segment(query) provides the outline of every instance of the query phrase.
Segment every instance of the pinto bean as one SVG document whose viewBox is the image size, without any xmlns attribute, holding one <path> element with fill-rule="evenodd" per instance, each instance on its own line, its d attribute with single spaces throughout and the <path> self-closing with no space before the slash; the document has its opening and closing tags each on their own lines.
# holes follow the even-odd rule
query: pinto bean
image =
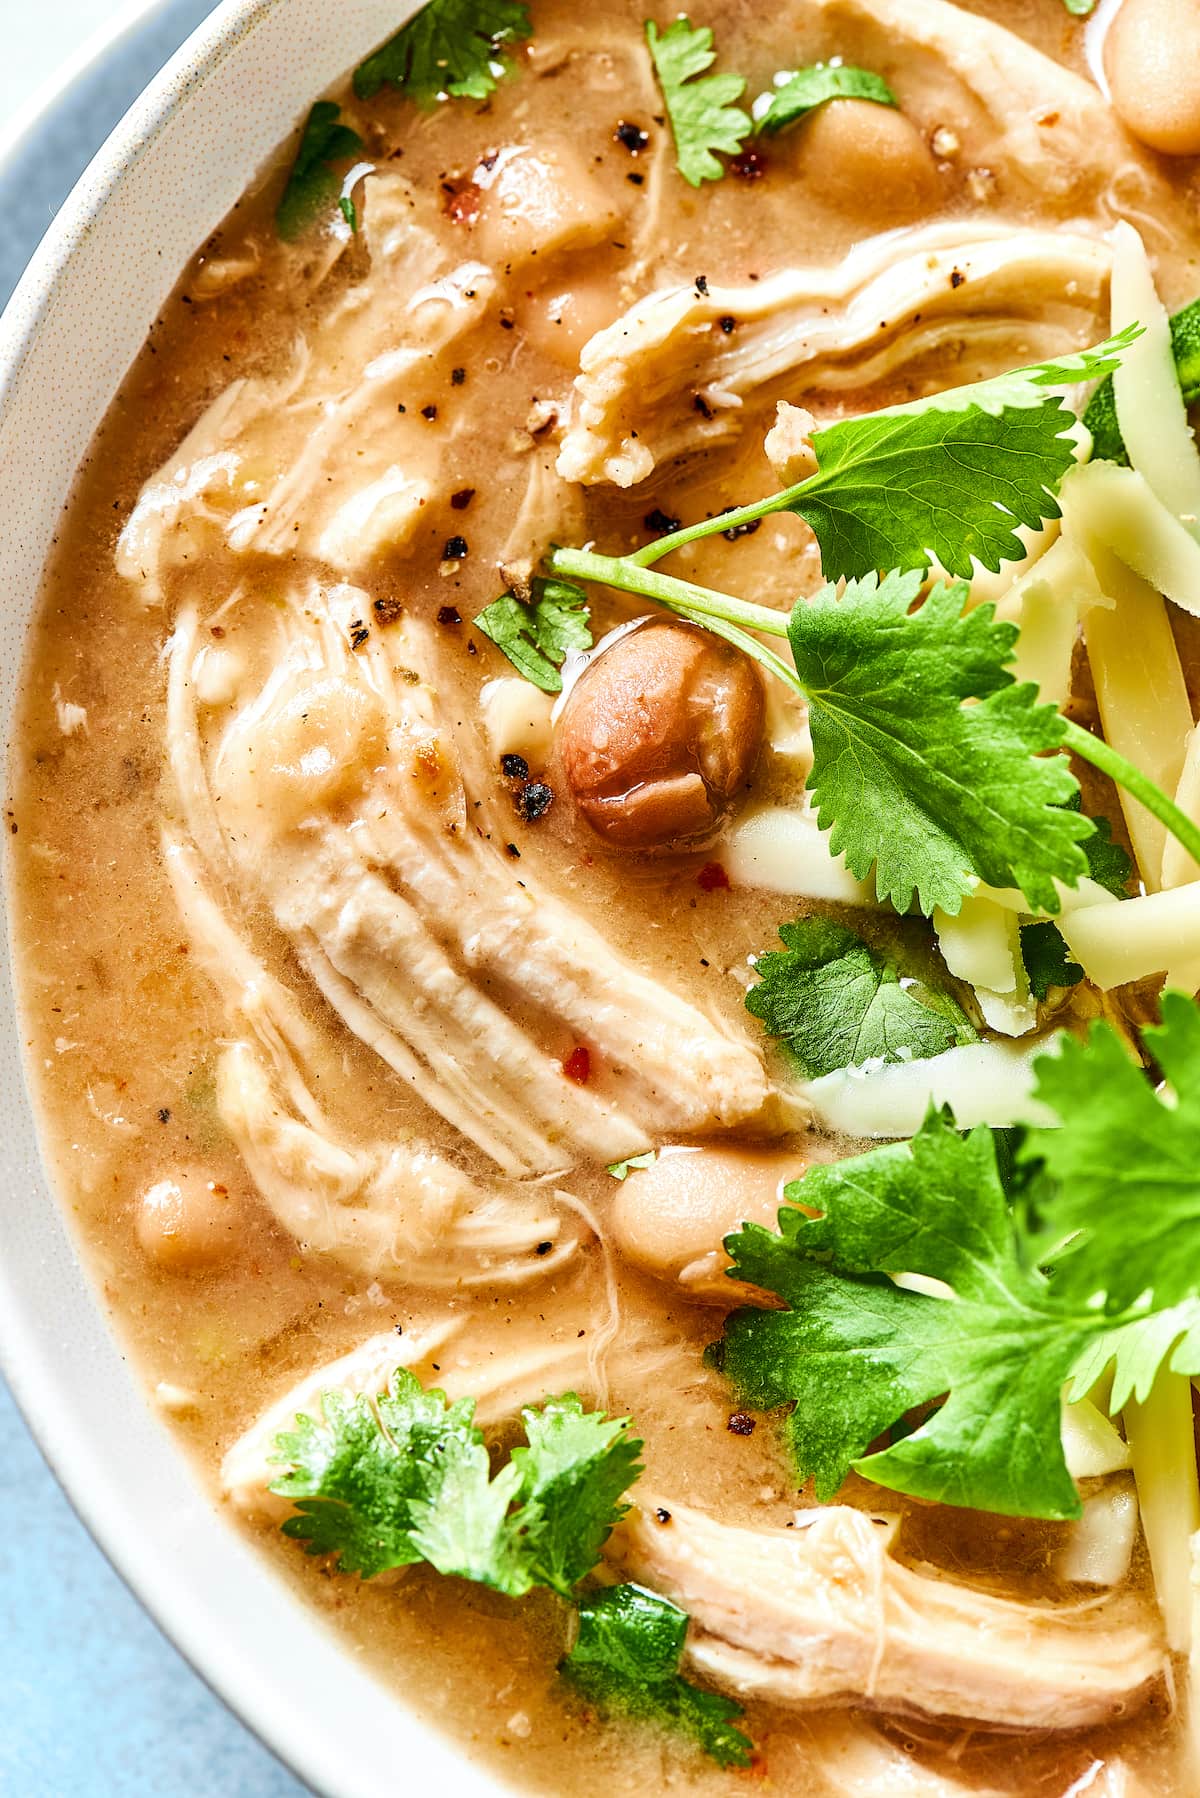
<svg viewBox="0 0 1200 1798">
<path fill-rule="evenodd" d="M 1114 109 L 1132 134 L 1152 148 L 1170 155 L 1200 155 L 1200 13 L 1195 0 L 1126 0 L 1111 27 L 1105 45 L 1105 65 Z"/>
<path fill-rule="evenodd" d="M 762 682 L 749 659 L 707 632 L 679 622 L 649 624 L 618 640 L 586 669 L 570 696 L 558 728 L 558 748 L 568 789 L 580 814 L 607 841 L 622 848 L 653 848 L 696 841 L 710 835 L 747 781 L 759 752 L 765 712 Z"/>
</svg>

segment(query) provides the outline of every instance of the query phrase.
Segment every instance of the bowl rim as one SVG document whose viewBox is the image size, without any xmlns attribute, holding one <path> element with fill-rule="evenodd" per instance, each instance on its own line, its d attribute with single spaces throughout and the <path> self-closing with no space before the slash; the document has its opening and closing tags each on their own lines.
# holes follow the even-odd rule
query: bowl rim
<svg viewBox="0 0 1200 1798">
<path fill-rule="evenodd" d="M 210 1690 L 307 1788 L 331 1798 L 378 1798 L 428 1771 L 458 1798 L 490 1798 L 512 1789 L 509 1780 L 359 1667 L 308 1603 L 288 1595 L 314 1645 L 324 1640 L 323 1657 L 352 1671 L 359 1712 L 392 1726 L 369 1754 L 360 1754 L 314 1711 L 306 1714 L 279 1674 L 254 1662 L 235 1640 L 220 1641 L 178 1602 L 179 1581 L 162 1590 L 166 1572 L 161 1543 L 148 1550 L 122 1512 L 115 1489 L 93 1484 L 98 1460 L 61 1407 L 59 1366 L 26 1328 L 19 1306 L 4 1301 L 17 1292 L 13 1272 L 0 1256 L 0 1365 L 16 1406 L 75 1514 L 150 1618 Z M 91 159 L 52 219 L 0 315 L 0 418 L 74 255 L 99 221 L 121 181 L 163 131 L 180 101 L 196 91 L 253 28 L 291 0 L 219 0 L 147 84 Z M 20 109 L 0 136 L 0 165 L 9 160 L 56 103 L 113 47 L 168 4 L 168 0 L 127 0 Z M 236 1555 L 264 1580 L 283 1587 L 279 1573 L 222 1518 L 181 1444 L 171 1446 L 185 1472 L 194 1509 L 208 1513 L 228 1544 L 221 1557 L 232 1565 Z M 108 1344 L 123 1363 L 129 1358 L 58 1195 L 58 1183 L 41 1155 L 43 1180 Z M 6 866 L 0 917 L 0 1020 L 19 1029 L 21 1009 L 13 984 L 8 909 L 13 896 Z M 141 1411 L 154 1420 L 146 1382 L 132 1376 Z M 33 1118 L 38 1115 L 21 1054 L 22 1101 Z M 417 0 L 396 0 L 397 22 L 417 10 Z M 12 750 L 11 726 L 4 746 L 6 761 Z"/>
</svg>

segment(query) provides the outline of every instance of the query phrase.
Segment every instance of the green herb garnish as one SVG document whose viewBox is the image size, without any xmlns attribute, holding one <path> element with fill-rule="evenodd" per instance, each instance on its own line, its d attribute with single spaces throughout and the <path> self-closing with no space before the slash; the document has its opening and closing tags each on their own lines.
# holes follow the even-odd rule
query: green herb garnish
<svg viewBox="0 0 1200 1798">
<path fill-rule="evenodd" d="M 1020 930 L 1020 948 L 1031 994 L 1039 1001 L 1045 1001 L 1051 987 L 1069 988 L 1080 983 L 1084 977 L 1083 969 L 1071 959 L 1067 946 L 1058 928 L 1051 922 L 1037 922 L 1023 925 Z"/>
<path fill-rule="evenodd" d="M 874 72 L 851 66 L 836 64 L 819 64 L 793 73 L 771 93 L 769 105 L 756 122 L 756 134 L 773 135 L 801 121 L 826 102 L 839 98 L 861 99 L 892 107 L 899 105 L 896 97 L 886 82 Z"/>
<path fill-rule="evenodd" d="M 336 1554 L 344 1571 L 370 1576 L 424 1559 L 440 1572 L 475 1580 L 515 1597 L 543 1584 L 565 1596 L 594 1566 L 611 1528 L 625 1512 L 619 1498 L 639 1473 L 640 1442 L 628 1434 L 628 1421 L 585 1412 L 573 1394 L 522 1412 L 528 1441 L 493 1478 L 483 1434 L 473 1422 L 474 1400 L 448 1403 L 443 1392 L 424 1390 L 412 1374 L 397 1369 L 387 1392 L 374 1401 L 333 1391 L 323 1395 L 321 1418 L 298 1416 L 295 1431 L 279 1436 L 276 1457 L 291 1469 L 273 1483 L 272 1490 L 295 1501 L 297 1511 L 282 1527 L 312 1554 Z"/>
<path fill-rule="evenodd" d="M 955 1045 L 977 1041 L 977 1032 L 951 995 L 907 978 L 902 985 L 899 967 L 845 927 L 824 918 L 803 918 L 778 928 L 785 949 L 761 954 L 754 964 L 759 983 L 746 994 L 746 1008 L 786 1045 L 810 1078 L 877 1059 L 890 1062 L 931 1057 Z"/>
<path fill-rule="evenodd" d="M 678 1675 L 688 1621 L 686 1613 L 666 1598 L 635 1584 L 625 1584 L 584 1598 L 579 1605 L 577 1642 L 559 1670 L 597 1708 L 669 1726 L 689 1737 L 722 1767 L 750 1765 L 751 1744 L 733 1723 L 742 1713 L 737 1705 L 718 1695 L 700 1690 Z"/>
<path fill-rule="evenodd" d="M 623 1182 L 632 1171 L 645 1169 L 653 1165 L 657 1159 L 657 1151 L 649 1150 L 642 1153 L 608 1165 L 606 1171 L 617 1180 Z"/>
<path fill-rule="evenodd" d="M 1200 300 L 1193 302 L 1174 315 L 1170 321 L 1171 338 L 1178 377 L 1185 404 L 1191 406 L 1200 401 Z M 1111 377 L 1106 377 L 1096 390 L 1084 414 L 1083 421 L 1093 438 L 1093 457 L 1129 466 L 1129 459 L 1117 417 L 1115 395 Z"/>
<path fill-rule="evenodd" d="M 543 691 L 550 693 L 560 692 L 562 684 L 560 670 L 568 649 L 586 650 L 593 646 L 585 591 L 572 582 L 538 577 L 533 580 L 528 601 L 509 591 L 486 607 L 473 622 L 504 654 L 520 673 Z"/>
<path fill-rule="evenodd" d="M 948 1113 L 932 1113 L 915 1139 L 811 1172 L 787 1188 L 777 1233 L 749 1224 L 725 1240 L 734 1276 L 783 1298 L 787 1311 L 739 1310 L 714 1353 L 743 1405 L 791 1408 L 783 1427 L 800 1476 L 814 1477 L 818 1499 L 831 1498 L 851 1467 L 882 1486 L 932 1500 L 1005 1514 L 1060 1518 L 1080 1515 L 1080 1502 L 1064 1460 L 1059 1429 L 1064 1385 L 1081 1398 L 1110 1364 L 1116 1367 L 1115 1410 L 1135 1388 L 1143 1397 L 1163 1365 L 1188 1375 L 1200 1371 L 1200 1202 L 1194 1170 L 1200 1148 L 1200 1010 L 1180 994 L 1163 1002 L 1164 1025 L 1144 1035 L 1180 1098 L 1166 1106 L 1109 1025 L 1096 1025 L 1087 1046 L 1064 1038 L 1059 1055 L 1038 1060 L 1036 1097 L 1061 1117 L 1060 1127 L 1032 1130 L 1018 1141 L 1014 1177 L 1007 1133 L 979 1128 L 962 1137 Z M 870 1444 L 897 1425 L 906 1433 L 872 1454 Z"/>
<path fill-rule="evenodd" d="M 335 102 L 321 100 L 313 104 L 303 128 L 297 154 L 275 214 L 277 234 L 285 241 L 293 241 L 301 236 L 321 218 L 339 207 L 342 182 L 333 165 L 348 161 L 363 148 L 363 140 L 353 129 L 340 122 L 341 109 Z"/>
<path fill-rule="evenodd" d="M 586 1411 L 573 1393 L 522 1410 L 526 1441 L 495 1474 L 470 1398 L 450 1403 L 443 1392 L 424 1389 L 408 1370 L 396 1369 L 386 1391 L 375 1398 L 332 1390 L 321 1393 L 318 1416 L 298 1415 L 293 1429 L 276 1437 L 274 1460 L 288 1469 L 270 1487 L 297 1507 L 281 1528 L 310 1554 L 334 1557 L 342 1571 L 368 1577 L 423 1561 L 441 1573 L 469 1579 L 516 1599 L 544 1586 L 577 1608 L 577 1641 L 561 1667 L 565 1677 L 597 1704 L 676 1729 L 724 1765 L 747 1765 L 750 1745 L 731 1724 L 741 1707 L 692 1686 L 677 1675 L 688 1618 L 675 1604 L 637 1586 L 623 1586 L 581 1599 L 575 1589 L 595 1568 L 610 1532 L 629 1508 L 622 1497 L 641 1474 L 641 1443 L 629 1432 L 629 1420 Z"/>
<path fill-rule="evenodd" d="M 495 66 L 503 62 L 505 45 L 526 40 L 533 31 L 528 9 L 517 0 L 431 0 L 394 35 L 354 70 L 354 91 L 361 100 L 373 97 L 385 83 L 400 89 L 422 107 L 432 107 L 442 96 L 485 99 L 497 86 Z"/>
<path fill-rule="evenodd" d="M 679 172 L 693 187 L 722 177 L 725 171 L 717 153 L 735 156 L 754 127 L 749 115 L 735 104 L 746 88 L 743 77 L 730 73 L 705 75 L 715 60 L 712 30 L 692 27 L 687 17 L 679 17 L 661 35 L 655 22 L 646 22 L 646 35 L 673 135 Z"/>
</svg>

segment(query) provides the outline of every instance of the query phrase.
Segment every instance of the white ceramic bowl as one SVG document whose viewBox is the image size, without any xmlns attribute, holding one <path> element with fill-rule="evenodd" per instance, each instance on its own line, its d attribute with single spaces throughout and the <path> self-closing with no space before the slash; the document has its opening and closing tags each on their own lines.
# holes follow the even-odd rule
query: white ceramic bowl
<svg viewBox="0 0 1200 1798">
<path fill-rule="evenodd" d="M 208 1500 L 128 1367 L 60 1216 L 43 1170 L 25 1080 L 10 977 L 0 1022 L 0 1357 L 19 1404 L 82 1518 L 155 1618 L 207 1680 L 298 1774 L 330 1798 L 379 1798 L 437 1790 L 461 1798 L 484 1798 L 501 1788 L 378 1686 L 274 1577 Z M 54 529 L 89 440 L 183 266 L 315 96 L 416 9 L 402 0 L 225 0 L 138 101 L 88 168 L 46 237 L 0 323 L 0 726 L 7 744 L 28 624 Z"/>
</svg>

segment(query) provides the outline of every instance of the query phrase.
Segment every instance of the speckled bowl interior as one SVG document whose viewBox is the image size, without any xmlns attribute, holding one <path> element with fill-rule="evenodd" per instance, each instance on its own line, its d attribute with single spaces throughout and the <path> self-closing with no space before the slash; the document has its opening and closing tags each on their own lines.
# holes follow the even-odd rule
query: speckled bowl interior
<svg viewBox="0 0 1200 1798">
<path fill-rule="evenodd" d="M 10 972 L 0 1025 L 0 1356 L 18 1401 L 80 1514 L 161 1625 L 216 1689 L 304 1779 L 330 1798 L 365 1798 L 439 1790 L 469 1798 L 501 1789 L 366 1675 L 233 1531 L 191 1474 L 122 1355 L 47 1183 L 23 1075 L 21 1035 L 11 996 Z M 143 95 L 87 170 L 44 241 L 0 324 L 0 702 L 7 745 L 28 625 L 56 524 L 89 441 L 179 272 L 316 94 L 401 24 L 415 7 L 398 0 L 226 0 Z"/>
</svg>

